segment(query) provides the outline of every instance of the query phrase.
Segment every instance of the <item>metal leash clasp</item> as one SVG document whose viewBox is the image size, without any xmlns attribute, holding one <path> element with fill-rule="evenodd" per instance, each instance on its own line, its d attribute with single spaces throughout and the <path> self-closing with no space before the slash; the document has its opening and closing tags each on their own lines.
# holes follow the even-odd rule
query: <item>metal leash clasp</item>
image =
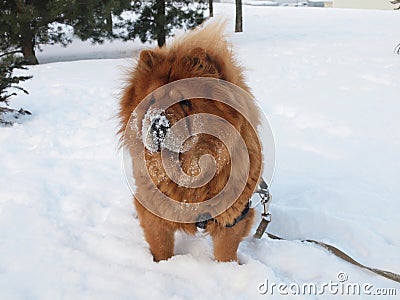
<svg viewBox="0 0 400 300">
<path fill-rule="evenodd" d="M 271 214 L 269 211 L 269 206 L 272 200 L 272 195 L 270 194 L 268 185 L 263 181 L 260 185 L 261 188 L 256 191 L 260 196 L 261 200 L 262 201 L 260 201 L 263 206 L 263 212 L 261 216 L 262 218 L 260 223 L 254 235 L 254 238 L 261 239 L 261 238 L 265 232 L 269 223 L 270 223 L 272 219 Z"/>
</svg>

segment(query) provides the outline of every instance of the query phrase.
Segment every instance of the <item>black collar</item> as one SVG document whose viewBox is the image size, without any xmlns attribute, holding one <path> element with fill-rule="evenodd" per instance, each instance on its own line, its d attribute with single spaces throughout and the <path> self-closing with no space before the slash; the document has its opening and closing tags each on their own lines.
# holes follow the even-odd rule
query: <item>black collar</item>
<svg viewBox="0 0 400 300">
<path fill-rule="evenodd" d="M 208 222 L 208 221 L 212 221 L 219 224 L 219 223 L 216 219 L 212 218 L 210 214 L 209 213 L 205 213 L 200 215 L 197 217 L 196 227 L 200 228 L 201 229 L 206 229 Z M 225 224 L 225 227 L 229 228 L 234 226 L 246 217 L 250 209 L 250 202 L 247 202 L 246 206 L 242 212 L 238 217 L 234 219 L 233 223 L 231 223 Z"/>
</svg>

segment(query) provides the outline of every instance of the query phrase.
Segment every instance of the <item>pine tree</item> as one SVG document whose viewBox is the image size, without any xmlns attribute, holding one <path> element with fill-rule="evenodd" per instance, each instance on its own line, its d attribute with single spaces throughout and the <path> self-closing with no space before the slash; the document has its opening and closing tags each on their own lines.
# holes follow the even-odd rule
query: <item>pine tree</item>
<svg viewBox="0 0 400 300">
<path fill-rule="evenodd" d="M 19 90 L 27 93 L 27 91 L 18 85 L 22 81 L 28 80 L 32 76 L 17 76 L 13 75 L 14 69 L 25 69 L 22 64 L 22 59 L 16 55 L 18 51 L 12 44 L 8 34 L 4 33 L 0 35 L 2 42 L 0 45 L 0 105 L 4 106 L 8 105 L 8 101 L 11 96 L 16 95 L 15 91 Z"/>
<path fill-rule="evenodd" d="M 12 125 L 12 123 L 8 121 L 3 120 L 2 115 L 6 112 L 12 112 L 16 115 L 30 114 L 29 112 L 21 109 L 18 111 L 8 108 L 10 98 L 18 93 L 16 91 L 21 91 L 27 94 L 28 92 L 18 84 L 23 81 L 27 80 L 31 78 L 31 76 L 19 76 L 14 74 L 14 69 L 26 69 L 22 64 L 23 62 L 22 58 L 17 55 L 16 56 L 17 50 L 9 44 L 9 40 L 7 35 L 2 35 L 1 38 L 3 42 L 0 46 L 0 125 Z"/>
<path fill-rule="evenodd" d="M 139 16 L 135 21 L 128 21 L 127 27 L 128 29 L 128 33 L 125 39 L 131 39 L 137 37 L 143 42 L 150 40 L 157 40 L 158 46 L 161 47 L 166 43 L 166 37 L 171 36 L 173 28 L 192 28 L 200 24 L 204 19 L 204 12 L 207 8 L 206 0 L 200 0 L 195 3 L 193 1 L 185 0 L 178 0 L 174 1 L 170 0 L 154 0 L 156 1 L 138 2 L 136 3 L 135 10 Z"/>
<path fill-rule="evenodd" d="M 28 94 L 28 92 L 23 88 L 19 86 L 20 81 L 21 82 L 29 79 L 33 76 L 19 76 L 13 75 L 14 69 L 27 69 L 22 65 L 23 61 L 21 57 L 17 57 L 15 54 L 6 52 L 0 52 L 0 112 L 2 111 L 2 107 L 8 106 L 9 102 L 9 98 L 15 95 L 18 90 Z"/>
<path fill-rule="evenodd" d="M 59 43 L 66 45 L 71 42 L 71 36 L 66 33 L 64 25 L 71 25 L 74 29 L 74 34 L 84 40 L 90 39 L 94 42 L 101 42 L 106 38 L 112 39 L 116 37 L 112 30 L 112 14 L 119 15 L 124 9 L 128 9 L 131 5 L 131 1 L 127 0 L 90 0 L 86 1 L 74 0 L 4 0 L 0 2 L 0 36 L 6 35 L 11 44 L 22 53 L 26 64 L 38 64 L 35 51 L 39 45 Z"/>
<path fill-rule="evenodd" d="M 16 51 L 23 54 L 25 64 L 38 64 L 35 52 L 43 44 L 52 44 L 59 43 L 65 46 L 72 41 L 72 34 L 67 32 L 66 25 L 73 29 L 73 34 L 83 40 L 90 40 L 95 43 L 100 43 L 107 39 L 119 38 L 129 40 L 138 37 L 143 41 L 157 40 L 159 46 L 164 45 L 166 37 L 170 36 L 173 28 L 193 28 L 204 20 L 203 12 L 207 7 L 207 0 L 200 0 L 195 3 L 189 0 L 169 0 L 141 1 L 119 0 L 0 0 L 0 38 L 6 38 Z M 120 16 L 122 12 L 130 9 L 139 16 L 133 20 L 123 20 Z"/>
<path fill-rule="evenodd" d="M 74 7 L 69 20 L 65 20 L 65 24 L 73 26 L 74 34 L 83 40 L 90 40 L 95 43 L 101 43 L 106 39 L 122 38 L 125 33 L 115 33 L 113 28 L 120 27 L 119 22 L 123 21 L 120 16 L 124 11 L 132 9 L 131 0 L 92 0 L 88 1 L 75 1 Z M 118 21 L 115 25 L 113 22 L 113 17 Z"/>
</svg>

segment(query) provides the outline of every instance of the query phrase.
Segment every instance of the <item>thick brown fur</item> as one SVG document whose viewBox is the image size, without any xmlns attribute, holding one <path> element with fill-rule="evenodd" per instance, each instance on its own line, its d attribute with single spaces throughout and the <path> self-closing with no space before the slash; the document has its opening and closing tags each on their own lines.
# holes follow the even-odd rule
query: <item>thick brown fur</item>
<svg viewBox="0 0 400 300">
<path fill-rule="evenodd" d="M 130 145 L 129 137 L 123 135 L 132 112 L 149 93 L 166 84 L 180 79 L 198 77 L 211 77 L 226 80 L 251 93 L 244 81 L 242 68 L 236 63 L 231 48 L 223 34 L 224 24 L 220 22 L 215 22 L 203 28 L 188 32 L 165 47 L 142 51 L 135 67 L 131 73 L 120 103 L 119 117 L 121 125 L 119 132 L 123 145 Z M 232 227 L 224 226 L 232 223 L 241 214 L 258 183 L 262 164 L 261 147 L 253 128 L 243 116 L 226 104 L 205 99 L 197 99 L 188 105 L 175 104 L 167 110 L 172 117 L 171 124 L 185 116 L 205 112 L 219 116 L 228 121 L 238 130 L 244 139 L 249 152 L 250 170 L 245 188 L 238 199 L 227 210 L 215 217 L 216 222 L 208 222 L 206 230 L 212 237 L 214 245 L 214 256 L 217 261 L 237 261 L 237 249 L 240 242 L 250 232 L 255 212 L 251 209 L 245 218 Z M 213 179 L 204 186 L 193 189 L 178 186 L 166 176 L 165 171 L 162 167 L 160 152 L 145 151 L 146 164 L 152 179 L 160 191 L 177 201 L 184 202 L 202 202 L 218 194 L 227 182 L 231 172 L 229 154 L 221 143 L 212 136 L 205 134 L 201 134 L 192 149 L 180 155 L 183 170 L 189 174 L 197 173 L 197 161 L 203 154 L 211 154 L 217 161 L 217 171 Z M 135 198 L 134 201 L 140 222 L 155 261 L 169 259 L 174 253 L 174 234 L 176 230 L 182 230 L 190 234 L 195 234 L 197 229 L 194 223 L 178 223 L 165 220 L 150 212 Z M 158 201 L 152 198 L 152 186 L 143 174 L 148 171 L 135 168 L 135 161 L 133 157 L 133 171 L 137 189 L 148 195 L 148 201 Z M 250 116 L 252 124 L 259 125 L 259 111 L 252 100 L 240 104 L 242 110 Z M 168 210 L 169 208 L 160 204 L 159 210 Z M 130 155 L 135 156 L 134 149 Z"/>
</svg>

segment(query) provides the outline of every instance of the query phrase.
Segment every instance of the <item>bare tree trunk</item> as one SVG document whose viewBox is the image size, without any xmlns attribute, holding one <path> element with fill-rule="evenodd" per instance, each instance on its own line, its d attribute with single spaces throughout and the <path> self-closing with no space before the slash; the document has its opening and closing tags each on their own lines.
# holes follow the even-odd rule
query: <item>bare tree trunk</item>
<svg viewBox="0 0 400 300">
<path fill-rule="evenodd" d="M 236 15 L 235 28 L 235 32 L 241 32 L 243 31 L 242 24 L 242 0 L 236 0 Z"/>
<path fill-rule="evenodd" d="M 35 49 L 35 37 L 33 32 L 32 31 L 28 22 L 21 24 L 21 48 L 24 58 L 24 63 L 30 65 L 34 65 L 39 64 L 39 63 L 36 57 L 34 47 Z"/>
<path fill-rule="evenodd" d="M 209 0 L 208 2 L 209 6 L 209 17 L 213 17 L 214 16 L 213 13 L 213 0 Z"/>
<path fill-rule="evenodd" d="M 113 33 L 113 27 L 112 12 L 107 12 L 106 23 L 107 30 L 110 35 L 114 34 Z"/>
<path fill-rule="evenodd" d="M 157 10 L 156 22 L 157 42 L 159 47 L 162 47 L 166 42 L 166 32 L 165 25 L 166 27 L 165 7 L 165 0 L 157 0 L 156 4 Z"/>
<path fill-rule="evenodd" d="M 106 10 L 104 13 L 106 16 L 105 23 L 107 32 L 111 37 L 113 33 L 113 24 L 112 13 L 112 9 L 108 6 L 109 2 L 109 0 L 102 0 L 102 3 Z"/>
</svg>

